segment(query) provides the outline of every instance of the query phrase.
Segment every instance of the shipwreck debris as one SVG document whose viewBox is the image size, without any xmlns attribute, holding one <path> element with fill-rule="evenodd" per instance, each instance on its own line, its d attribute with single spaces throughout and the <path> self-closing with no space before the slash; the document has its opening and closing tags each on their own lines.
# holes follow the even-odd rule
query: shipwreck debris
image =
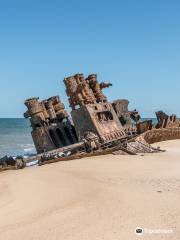
<svg viewBox="0 0 180 240">
<path fill-rule="evenodd" d="M 69 98 L 69 102 L 72 109 L 71 115 L 76 131 L 79 141 L 83 139 L 86 132 L 91 132 L 96 135 L 99 139 L 100 143 L 108 142 L 116 140 L 125 138 L 126 134 L 110 102 L 108 102 L 107 97 L 102 93 L 102 88 L 112 86 L 108 83 L 99 83 L 97 80 L 97 75 L 95 74 L 89 75 L 86 79 L 83 74 L 76 74 L 76 75 L 63 79 L 66 86 L 66 91 Z"/>
<path fill-rule="evenodd" d="M 171 140 L 180 139 L 180 128 L 163 128 L 157 129 L 153 128 L 152 130 L 147 131 L 141 135 L 140 134 L 137 138 L 139 141 L 144 142 L 151 144 L 158 142 L 166 141 Z"/>
<path fill-rule="evenodd" d="M 153 127 L 153 125 L 152 120 L 144 120 L 146 121 L 138 122 L 136 125 L 137 129 L 137 133 L 138 135 L 143 133 L 147 131 L 152 129 Z"/>
<path fill-rule="evenodd" d="M 119 120 L 125 131 L 127 135 L 132 136 L 137 134 L 137 128 L 136 126 L 140 119 L 140 116 L 137 110 L 131 111 L 130 112 L 128 108 L 129 102 L 127 99 L 118 99 L 112 103 L 112 105 L 117 115 Z"/>
<path fill-rule="evenodd" d="M 1 171 L 9 169 L 23 169 L 26 165 L 26 163 L 23 157 L 21 156 L 14 157 L 10 156 L 11 157 L 5 156 L 1 158 L 0 161 L 0 171 Z"/>
<path fill-rule="evenodd" d="M 141 134 L 147 131 L 152 129 L 153 126 L 152 121 L 153 120 L 141 120 L 141 117 L 139 113 L 136 109 L 132 111 L 131 112 L 128 108 L 129 102 L 127 99 L 118 99 L 112 103 L 114 109 L 124 129 L 124 130 L 128 136 L 133 136 Z"/>
<path fill-rule="evenodd" d="M 157 122 L 158 120 L 157 126 L 156 124 L 155 128 L 176 128 L 180 127 L 180 121 L 177 117 L 177 116 L 173 114 L 173 115 L 170 116 L 165 113 L 162 111 L 158 111 L 157 113 L 156 111 Z"/>
<path fill-rule="evenodd" d="M 39 98 L 33 98 L 25 100 L 25 104 L 29 110 L 24 114 L 25 117 L 30 119 L 32 130 L 32 136 L 37 152 L 40 153 L 52 150 L 61 147 L 65 146 L 70 145 L 77 142 L 77 136 L 73 125 L 69 118 L 69 117 L 65 109 L 64 104 L 60 100 L 59 96 L 55 96 L 45 100 L 39 102 Z"/>
<path fill-rule="evenodd" d="M 170 117 L 161 113 L 157 113 L 158 121 L 157 126 L 153 126 L 152 120 L 148 120 L 142 121 L 139 113 L 136 109 L 132 111 L 128 110 L 129 101 L 125 99 L 119 99 L 110 104 L 102 89 L 113 85 L 110 83 L 99 83 L 96 74 L 92 74 L 85 78 L 83 74 L 77 74 L 66 78 L 65 77 L 64 82 L 70 106 L 72 110 L 70 116 L 72 117 L 71 121 L 66 111 L 64 105 L 58 96 L 42 101 L 36 98 L 26 100 L 25 105 L 29 108 L 24 117 L 30 118 L 32 129 L 32 136 L 38 153 L 42 153 L 36 156 L 39 160 L 39 165 L 44 164 L 49 161 L 61 161 L 79 158 L 87 156 L 102 155 L 110 152 L 116 154 L 128 154 L 149 153 L 161 151 L 160 149 L 153 148 L 149 143 L 154 141 L 153 138 L 162 139 L 156 133 L 152 134 L 155 128 L 180 126 L 178 121 L 174 115 Z M 163 135 L 161 131 L 160 136 Z"/>
<path fill-rule="evenodd" d="M 162 111 L 156 112 L 157 120 L 157 124 L 153 125 L 152 119 L 142 120 L 139 113 L 136 109 L 132 111 L 128 110 L 129 101 L 125 99 L 119 99 L 110 104 L 102 90 L 113 85 L 105 82 L 99 83 L 96 74 L 92 74 L 85 78 L 83 74 L 78 74 L 64 78 L 64 83 L 66 87 L 66 91 L 71 109 L 70 116 L 67 112 L 58 95 L 42 101 L 37 98 L 26 99 L 25 104 L 29 110 L 23 116 L 30 119 L 32 130 L 32 137 L 37 151 L 37 155 L 26 157 L 19 157 L 15 158 L 6 156 L 0 160 L 0 170 L 13 169 L 19 169 L 37 163 L 40 165 L 48 164 L 53 162 L 73 160 L 81 158 L 109 154 L 120 155 L 128 154 L 133 155 L 145 153 L 154 153 L 164 151 L 159 148 L 153 148 L 150 144 L 156 142 L 180 138 L 180 120 L 174 115 L 169 116 Z"/>
<path fill-rule="evenodd" d="M 158 111 L 157 113 L 156 111 L 157 120 L 157 124 L 151 128 L 152 129 L 146 131 L 142 134 L 138 135 L 137 138 L 139 141 L 151 144 L 153 143 L 170 140 L 179 139 L 180 139 L 180 120 L 174 114 L 170 116 L 165 113 L 162 111 Z"/>
</svg>

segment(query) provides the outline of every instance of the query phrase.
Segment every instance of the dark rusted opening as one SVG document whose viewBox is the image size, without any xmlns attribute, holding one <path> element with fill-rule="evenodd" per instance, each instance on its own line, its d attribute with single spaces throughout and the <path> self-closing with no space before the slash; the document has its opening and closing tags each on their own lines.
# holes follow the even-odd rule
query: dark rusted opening
<svg viewBox="0 0 180 240">
<path fill-rule="evenodd" d="M 127 121 L 122 115 L 119 119 L 123 127 L 127 122 Z"/>
<path fill-rule="evenodd" d="M 112 121 L 113 120 L 113 116 L 111 112 L 109 111 L 104 111 L 102 112 L 98 112 L 97 115 L 98 120 L 101 122 L 106 121 L 104 122 L 108 121 Z"/>
<path fill-rule="evenodd" d="M 64 131 L 65 131 L 67 137 L 71 144 L 75 143 L 74 142 L 73 138 L 70 131 L 67 127 L 64 127 Z"/>
<path fill-rule="evenodd" d="M 42 127 L 41 126 L 40 124 L 37 124 L 33 127 L 38 128 Z"/>
<path fill-rule="evenodd" d="M 76 127 L 72 126 L 72 131 L 73 135 L 76 140 L 77 142 L 78 140 L 78 139 L 75 128 Z"/>
<path fill-rule="evenodd" d="M 58 127 L 56 130 L 57 136 L 58 134 L 59 139 L 64 147 L 65 146 L 67 145 L 66 140 L 62 132 Z"/>
<path fill-rule="evenodd" d="M 56 147 L 58 148 L 59 146 L 56 136 L 56 133 L 52 130 L 50 128 L 49 133 L 49 134 L 53 143 L 55 146 Z"/>
</svg>

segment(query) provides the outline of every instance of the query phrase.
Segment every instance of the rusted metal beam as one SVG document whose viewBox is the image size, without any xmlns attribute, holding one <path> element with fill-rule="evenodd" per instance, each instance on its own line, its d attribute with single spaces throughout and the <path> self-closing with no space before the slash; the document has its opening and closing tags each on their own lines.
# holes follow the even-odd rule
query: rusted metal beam
<svg viewBox="0 0 180 240">
<path fill-rule="evenodd" d="M 35 160 L 40 160 L 43 156 L 43 155 L 47 153 L 50 154 L 58 154 L 58 153 L 70 151 L 82 148 L 83 146 L 84 148 L 84 142 L 81 142 L 74 144 L 64 147 L 60 148 L 50 151 L 40 154 L 38 154 L 34 156 L 30 157 L 26 159 L 25 158 L 26 163 L 29 163 Z"/>
</svg>

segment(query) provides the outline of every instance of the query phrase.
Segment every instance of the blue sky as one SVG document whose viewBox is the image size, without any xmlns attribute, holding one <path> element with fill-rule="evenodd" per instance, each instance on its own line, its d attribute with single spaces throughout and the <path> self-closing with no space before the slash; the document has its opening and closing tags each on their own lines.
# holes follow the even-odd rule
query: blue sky
<svg viewBox="0 0 180 240">
<path fill-rule="evenodd" d="M 126 98 L 130 100 L 130 108 L 139 110 L 144 117 L 153 117 L 156 110 L 163 109 L 169 113 L 174 112 L 180 116 L 180 106 L 179 102 L 180 82 L 180 1 L 154 0 L 113 0 L 109 1 L 105 0 L 54 0 L 50 1 L 44 0 L 0 0 L 0 81 L 1 85 L 0 102 L 0 117 L 21 117 L 26 109 L 23 104 L 25 99 L 34 96 L 42 98 L 47 98 L 53 95 L 59 95 L 68 107 L 63 80 L 65 76 L 81 72 L 85 74 L 97 73 L 100 81 L 109 81 L 113 82 L 113 87 L 104 91 L 109 99 Z"/>
</svg>

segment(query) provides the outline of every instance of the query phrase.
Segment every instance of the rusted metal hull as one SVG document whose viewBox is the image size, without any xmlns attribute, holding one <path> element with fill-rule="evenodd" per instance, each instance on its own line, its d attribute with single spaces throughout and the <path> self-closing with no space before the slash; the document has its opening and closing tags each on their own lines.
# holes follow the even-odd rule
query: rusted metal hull
<svg viewBox="0 0 180 240">
<path fill-rule="evenodd" d="M 71 112 L 72 117 L 76 131 L 78 135 L 79 140 L 83 138 L 85 133 L 89 131 L 95 133 L 99 137 L 100 141 L 105 142 L 126 137 L 126 135 L 123 128 L 122 127 L 112 106 L 110 103 L 99 103 L 95 104 L 91 104 L 83 106 L 80 108 Z"/>
<path fill-rule="evenodd" d="M 162 128 L 158 129 L 154 129 L 150 130 L 139 136 L 136 138 L 143 142 L 144 141 L 150 144 L 152 144 L 158 142 L 171 140 L 180 139 L 180 128 Z"/>
</svg>

